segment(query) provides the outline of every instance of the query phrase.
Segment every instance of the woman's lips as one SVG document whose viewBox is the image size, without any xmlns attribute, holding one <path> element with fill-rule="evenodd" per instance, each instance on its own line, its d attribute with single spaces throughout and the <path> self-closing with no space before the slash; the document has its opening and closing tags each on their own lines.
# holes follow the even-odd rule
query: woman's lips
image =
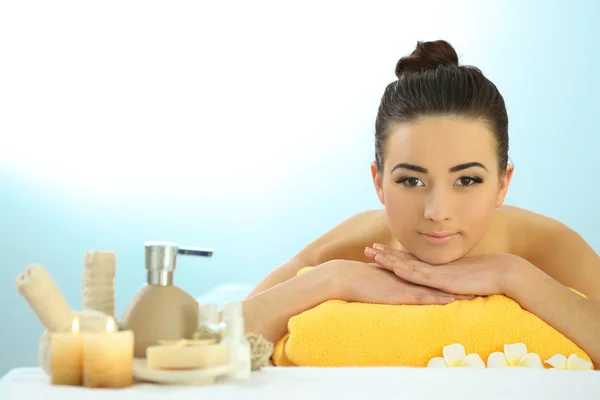
<svg viewBox="0 0 600 400">
<path fill-rule="evenodd" d="M 427 233 L 420 233 L 423 238 L 430 243 L 435 244 L 443 244 L 447 243 L 453 239 L 457 234 L 458 233 L 444 232 L 429 232 Z"/>
</svg>

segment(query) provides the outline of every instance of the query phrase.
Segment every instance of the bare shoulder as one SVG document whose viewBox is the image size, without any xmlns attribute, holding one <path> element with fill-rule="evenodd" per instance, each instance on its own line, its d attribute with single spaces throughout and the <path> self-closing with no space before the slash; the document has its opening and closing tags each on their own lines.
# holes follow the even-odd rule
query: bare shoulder
<svg viewBox="0 0 600 400">
<path fill-rule="evenodd" d="M 498 217 L 505 227 L 505 234 L 509 241 L 512 253 L 525 259 L 551 276 L 566 286 L 579 290 L 591 298 L 600 299 L 600 256 L 577 232 L 559 220 L 517 207 L 503 206 L 498 211 Z"/>
<path fill-rule="evenodd" d="M 541 245 L 545 248 L 549 240 L 557 236 L 572 230 L 567 225 L 556 219 L 528 210 L 514 206 L 504 205 L 497 210 L 497 219 L 502 226 L 508 247 L 512 253 L 524 258 L 528 259 L 534 254 L 544 249 L 537 248 Z"/>
<path fill-rule="evenodd" d="M 552 218 L 536 212 L 515 206 L 511 205 L 503 205 L 497 209 L 497 212 L 505 218 L 514 222 L 530 222 L 554 225 L 558 224 L 563 226 L 567 226 L 561 222 L 556 219 Z"/>
<path fill-rule="evenodd" d="M 390 242 L 391 234 L 384 209 L 375 209 L 358 213 L 347 218 L 339 223 L 306 246 L 297 256 L 310 265 L 317 265 L 335 259 L 344 259 L 362 261 L 369 261 L 364 254 L 364 248 L 371 245 L 375 242 L 379 242 L 387 244 Z"/>
</svg>

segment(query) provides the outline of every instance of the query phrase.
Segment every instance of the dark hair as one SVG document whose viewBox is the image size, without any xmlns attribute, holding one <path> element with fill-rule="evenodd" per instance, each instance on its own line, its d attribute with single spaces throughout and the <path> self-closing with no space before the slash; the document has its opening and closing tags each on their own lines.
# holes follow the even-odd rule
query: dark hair
<svg viewBox="0 0 600 400">
<path fill-rule="evenodd" d="M 408 56 L 400 58 L 396 66 L 395 73 L 398 79 L 387 86 L 381 100 L 375 125 L 376 153 L 376 163 L 378 171 L 383 171 L 383 156 L 390 122 L 410 122 L 424 116 L 437 116 L 442 115 L 459 116 L 471 119 L 482 119 L 489 125 L 496 138 L 496 150 L 499 161 L 499 170 L 501 174 L 506 172 L 509 145 L 508 134 L 508 118 L 503 98 L 497 88 L 478 68 L 471 66 L 459 66 L 457 53 L 449 43 L 443 40 L 429 42 L 418 42 L 415 50 Z"/>
</svg>

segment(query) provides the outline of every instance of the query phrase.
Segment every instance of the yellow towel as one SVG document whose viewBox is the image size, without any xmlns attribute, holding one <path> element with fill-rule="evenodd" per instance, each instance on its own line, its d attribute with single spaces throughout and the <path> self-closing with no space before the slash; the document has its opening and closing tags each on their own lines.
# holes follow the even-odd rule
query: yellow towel
<svg viewBox="0 0 600 400">
<path fill-rule="evenodd" d="M 291 318 L 288 324 L 288 333 L 276 343 L 272 360 L 276 366 L 398 366 L 425 367 L 433 357 L 442 357 L 442 347 L 456 343 L 462 344 L 467 353 L 477 353 L 487 365 L 488 355 L 494 352 L 504 352 L 504 344 L 525 343 L 529 352 L 537 353 L 543 362 L 558 353 L 568 356 L 573 353 L 586 360 L 591 361 L 590 357 L 570 340 L 535 315 L 521 308 L 519 304 L 506 296 L 496 295 L 485 297 L 477 297 L 471 300 L 459 300 L 447 305 L 381 305 L 331 300 Z M 299 274 L 311 269 L 306 267 Z"/>
</svg>

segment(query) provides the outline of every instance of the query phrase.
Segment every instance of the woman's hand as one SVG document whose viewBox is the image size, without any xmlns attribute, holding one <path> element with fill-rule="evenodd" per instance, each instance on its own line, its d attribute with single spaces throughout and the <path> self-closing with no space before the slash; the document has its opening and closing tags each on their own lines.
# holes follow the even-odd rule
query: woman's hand
<svg viewBox="0 0 600 400">
<path fill-rule="evenodd" d="M 506 294 L 508 288 L 506 284 L 509 271 L 523 259 L 510 254 L 492 254 L 470 257 L 466 257 L 445 265 L 433 266 L 419 260 L 411 254 L 376 244 L 373 249 L 369 248 L 365 249 L 365 254 L 380 266 L 394 273 L 401 278 L 412 283 L 439 289 L 445 292 L 469 295 L 484 295 Z"/>
<path fill-rule="evenodd" d="M 380 304 L 403 304 L 408 305 L 447 304 L 455 300 L 468 299 L 474 297 L 447 293 L 440 290 L 409 282 L 397 276 L 376 264 L 369 264 L 356 261 L 335 260 L 322 264 L 318 267 L 328 271 L 338 289 L 339 298 L 344 301 Z"/>
</svg>

